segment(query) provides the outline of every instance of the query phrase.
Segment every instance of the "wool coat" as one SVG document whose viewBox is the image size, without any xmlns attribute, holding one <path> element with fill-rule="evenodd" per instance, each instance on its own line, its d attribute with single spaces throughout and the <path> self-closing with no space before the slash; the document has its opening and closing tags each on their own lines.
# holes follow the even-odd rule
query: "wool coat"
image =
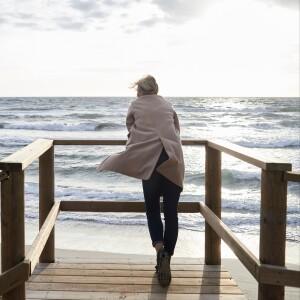
<svg viewBox="0 0 300 300">
<path fill-rule="evenodd" d="M 136 178 L 145 180 L 149 179 L 155 167 L 164 146 L 169 158 L 157 167 L 156 171 L 183 189 L 183 184 L 185 168 L 180 133 L 179 119 L 171 103 L 159 95 L 145 95 L 137 98 L 129 104 L 126 120 L 126 125 L 128 130 L 126 148 L 124 151 L 111 155 L 104 159 L 101 164 L 97 166 L 97 170 L 101 171 L 105 170 L 112 171 Z"/>
</svg>

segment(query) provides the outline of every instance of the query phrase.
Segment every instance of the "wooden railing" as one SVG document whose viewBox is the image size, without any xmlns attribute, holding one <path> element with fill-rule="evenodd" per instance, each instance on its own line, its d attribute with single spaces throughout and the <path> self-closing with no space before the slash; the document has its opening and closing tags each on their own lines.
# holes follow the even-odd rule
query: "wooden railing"
<svg viewBox="0 0 300 300">
<path fill-rule="evenodd" d="M 215 265 L 221 264 L 221 239 L 230 247 L 243 264 L 258 282 L 258 300 L 278 300 L 284 299 L 284 286 L 300 287 L 300 272 L 285 268 L 286 217 L 287 199 L 287 181 L 295 181 L 300 182 L 300 173 L 291 172 L 292 164 L 266 159 L 255 154 L 249 149 L 219 140 L 182 140 L 183 145 L 205 146 L 206 152 L 205 177 L 205 203 L 199 202 L 179 202 L 178 213 L 201 213 L 205 220 L 205 263 Z M 25 282 L 29 278 L 38 262 L 55 262 L 55 244 L 54 229 L 56 218 L 60 211 L 103 212 L 144 212 L 144 201 L 85 201 L 54 201 L 54 145 L 126 145 L 126 140 L 54 140 L 38 139 L 29 145 L 0 161 L 1 201 L 1 247 L 2 273 L 0 277 L 0 292 L 4 300 L 25 300 Z M 221 152 L 226 153 L 261 169 L 261 210 L 259 259 L 247 249 L 221 220 Z M 39 157 L 39 232 L 25 256 L 24 201 L 24 170 Z"/>
</svg>

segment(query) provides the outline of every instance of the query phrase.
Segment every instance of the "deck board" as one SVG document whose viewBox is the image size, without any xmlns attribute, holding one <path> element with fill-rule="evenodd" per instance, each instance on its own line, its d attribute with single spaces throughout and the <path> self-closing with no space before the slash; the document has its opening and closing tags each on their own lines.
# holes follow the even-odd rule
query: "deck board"
<svg viewBox="0 0 300 300">
<path fill-rule="evenodd" d="M 110 300 L 185 300 L 245 300 L 245 297 L 228 271 L 222 266 L 214 266 L 204 265 L 202 261 L 185 259 L 175 259 L 171 261 L 172 281 L 169 287 L 164 288 L 159 285 L 154 269 L 155 263 L 155 259 L 139 260 L 111 257 L 104 260 L 86 260 L 82 262 L 69 260 L 46 264 L 46 263 L 38 264 L 28 282 L 26 282 L 26 291 L 27 299 L 43 300 L 47 299 L 56 300 L 83 300 L 87 299 Z"/>
</svg>

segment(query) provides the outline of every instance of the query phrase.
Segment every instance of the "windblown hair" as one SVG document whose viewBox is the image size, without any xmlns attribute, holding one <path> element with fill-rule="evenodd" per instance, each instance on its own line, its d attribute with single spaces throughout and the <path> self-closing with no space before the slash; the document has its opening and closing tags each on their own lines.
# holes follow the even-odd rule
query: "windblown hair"
<svg viewBox="0 0 300 300">
<path fill-rule="evenodd" d="M 158 92 L 158 86 L 156 81 L 154 77 L 150 75 L 146 75 L 146 76 L 142 78 L 135 82 L 132 86 L 132 88 L 136 88 L 139 95 L 144 95 L 157 94 Z"/>
</svg>

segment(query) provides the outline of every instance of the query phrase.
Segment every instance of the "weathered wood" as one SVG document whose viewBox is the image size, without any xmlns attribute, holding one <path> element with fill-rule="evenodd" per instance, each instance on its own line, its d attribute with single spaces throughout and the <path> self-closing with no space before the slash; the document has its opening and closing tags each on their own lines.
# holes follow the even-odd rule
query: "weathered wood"
<svg viewBox="0 0 300 300">
<path fill-rule="evenodd" d="M 62 212 L 63 211 L 98 212 L 145 212 L 145 206 L 144 201 L 106 201 L 98 200 L 74 201 L 62 200 L 60 208 Z M 199 213 L 199 207 L 198 203 L 194 202 L 178 202 L 178 213 Z M 161 205 L 161 212 L 163 212 L 163 205 Z"/>
<path fill-rule="evenodd" d="M 115 292 L 129 292 L 133 293 L 144 292 L 160 293 L 165 291 L 165 289 L 159 285 L 119 285 L 116 281 L 116 284 L 100 284 L 82 283 L 84 284 L 76 283 L 38 283 L 29 281 L 27 284 L 27 288 L 30 290 L 47 290 L 52 291 L 56 290 L 75 291 L 86 291 L 84 292 L 92 291 Z M 203 294 L 242 294 L 240 290 L 236 285 L 230 286 L 201 286 L 201 287 L 193 285 L 185 286 L 173 285 L 171 284 L 168 288 L 168 293 L 180 293 Z"/>
<path fill-rule="evenodd" d="M 4 170 L 19 171 L 25 170 L 34 160 L 38 158 L 45 152 L 50 148 L 51 148 L 53 144 L 53 140 L 41 139 L 37 139 L 36 141 L 32 142 L 32 143 L 0 161 L 0 170 Z"/>
<path fill-rule="evenodd" d="M 54 146 L 51 146 L 39 159 L 39 228 L 41 229 L 46 219 L 54 204 Z M 55 240 L 54 225 L 50 234 L 43 251 L 40 256 L 40 262 L 55 262 Z"/>
<path fill-rule="evenodd" d="M 31 274 L 39 261 L 40 256 L 45 246 L 54 226 L 59 210 L 60 202 L 56 202 L 52 207 L 44 223 L 35 239 L 32 244 L 31 247 L 26 255 L 25 259 L 29 260 L 30 262 L 30 274 Z"/>
<path fill-rule="evenodd" d="M 63 139 L 58 139 L 54 140 L 54 145 L 125 145 L 127 141 L 128 140 L 122 139 L 108 139 L 94 140 L 74 139 L 76 140 L 67 139 L 61 140 Z M 206 145 L 207 141 L 206 140 L 192 139 L 186 139 L 182 140 L 182 145 Z"/>
<path fill-rule="evenodd" d="M 2 273 L 20 263 L 24 259 L 25 253 L 25 241 L 24 218 L 24 172 L 22 171 L 17 172 L 13 171 L 9 171 L 9 178 L 1 183 L 1 249 Z M 9 292 L 3 295 L 2 300 L 25 300 L 25 284 L 22 283 Z"/>
<path fill-rule="evenodd" d="M 296 287 L 300 288 L 300 271 L 288 269 L 284 267 L 280 267 L 271 265 L 262 264 L 259 269 L 259 275 L 258 280 L 259 282 L 264 284 L 279 285 Z"/>
<path fill-rule="evenodd" d="M 110 253 L 104 253 L 100 257 L 78 256 L 65 256 L 61 257 L 57 256 L 56 259 L 56 263 L 69 263 L 84 264 L 88 265 L 97 263 L 108 264 L 122 264 L 126 263 L 135 265 L 136 264 L 152 264 L 156 263 L 156 256 L 150 255 L 141 255 L 121 253 L 113 253 L 113 260 L 110 258 L 112 257 Z M 172 259 L 172 264 L 177 265 L 185 265 L 183 264 L 192 265 L 204 265 L 204 258 L 179 257 L 173 256 Z"/>
<path fill-rule="evenodd" d="M 205 203 L 213 212 L 220 220 L 221 216 L 221 152 L 206 146 L 205 178 Z M 208 264 L 217 265 L 221 263 L 221 241 L 220 237 L 216 234 L 210 225 L 205 221 L 205 263 Z"/>
<path fill-rule="evenodd" d="M 204 204 L 200 202 L 200 212 L 204 217 L 206 221 L 214 230 L 218 235 L 231 249 L 236 255 L 243 264 L 254 277 L 257 278 L 258 269 L 260 264 L 259 260 L 249 251 L 247 247 L 242 244 L 238 239 L 231 231 L 226 224 L 224 224 L 221 220 L 217 218 L 211 210 Z"/>
<path fill-rule="evenodd" d="M 152 273 L 152 277 L 142 276 L 137 277 L 114 276 L 82 276 L 64 275 L 60 276 L 38 275 L 32 275 L 30 278 L 30 282 L 34 282 L 53 283 L 76 283 L 80 284 L 84 283 L 99 284 L 115 284 L 117 283 L 121 285 L 125 284 L 129 285 L 132 284 L 136 285 L 143 284 L 147 284 L 151 285 L 159 284 L 157 277 L 153 277 L 153 271 Z M 214 286 L 230 286 L 237 285 L 233 279 L 216 278 L 218 277 L 210 278 L 180 278 L 176 277 L 172 279 L 172 285 L 183 285 L 187 286 L 191 285 Z"/>
<path fill-rule="evenodd" d="M 92 264 L 78 263 L 56 263 L 46 264 L 40 263 L 37 267 L 37 269 L 41 268 L 54 269 L 61 269 L 59 268 L 67 269 L 94 270 L 92 269 L 119 270 L 123 269 L 126 270 L 154 270 L 154 264 L 143 264 L 113 263 L 96 263 Z M 194 270 L 201 271 L 212 271 L 217 272 L 224 271 L 224 267 L 220 265 L 204 265 L 186 264 L 182 265 L 172 264 L 172 270 L 178 270 L 185 271 Z"/>
<path fill-rule="evenodd" d="M 261 206 L 260 229 L 260 245 L 259 256 L 261 264 L 266 264 L 284 266 L 285 264 L 285 252 L 286 230 L 287 191 L 287 182 L 284 177 L 284 172 L 276 171 L 268 171 L 262 170 L 261 181 Z M 260 283 L 258 297 L 259 300 L 284 300 L 284 287 L 282 286 L 269 285 Z"/>
<path fill-rule="evenodd" d="M 298 172 L 286 172 L 286 179 L 287 181 L 300 182 L 300 173 Z"/>
<path fill-rule="evenodd" d="M 6 179 L 8 179 L 8 172 L 2 171 L 0 171 L 0 182 Z"/>
<path fill-rule="evenodd" d="M 1 295 L 10 291 L 19 285 L 24 283 L 29 277 L 29 271 L 30 265 L 29 261 L 24 260 L 26 261 L 24 261 L 9 269 L 1 274 L 0 275 L 0 295 Z"/>
<path fill-rule="evenodd" d="M 220 151 L 228 154 L 241 160 L 258 167 L 264 170 L 268 170 L 289 171 L 292 169 L 292 164 L 285 162 L 280 161 L 276 159 L 265 158 L 253 152 L 253 150 L 233 144 L 232 143 L 220 140 L 210 140 L 207 142 L 207 146 Z"/>
<path fill-rule="evenodd" d="M 36 267 L 33 273 L 35 275 L 50 275 L 61 276 L 65 275 L 72 276 L 99 276 L 138 277 L 153 277 L 154 267 L 153 265 L 152 269 L 145 270 L 139 269 L 109 269 L 105 268 L 101 269 L 80 269 L 76 268 L 72 269 L 66 268 L 42 268 Z M 195 270 L 177 270 L 172 268 L 172 277 L 175 278 L 231 278 L 231 275 L 227 271 Z"/>
<path fill-rule="evenodd" d="M 28 300 L 33 299 L 43 300 L 46 299 L 56 300 L 60 299 L 71 300 L 97 300 L 101 299 L 110 300 L 119 300 L 123 299 L 130 300 L 246 300 L 246 297 L 244 295 L 222 294 L 201 294 L 201 298 L 198 294 L 178 293 L 176 294 L 170 293 L 166 290 L 161 293 L 133 293 L 122 293 L 122 294 L 114 292 L 95 292 L 61 291 L 38 291 L 28 290 Z"/>
</svg>

